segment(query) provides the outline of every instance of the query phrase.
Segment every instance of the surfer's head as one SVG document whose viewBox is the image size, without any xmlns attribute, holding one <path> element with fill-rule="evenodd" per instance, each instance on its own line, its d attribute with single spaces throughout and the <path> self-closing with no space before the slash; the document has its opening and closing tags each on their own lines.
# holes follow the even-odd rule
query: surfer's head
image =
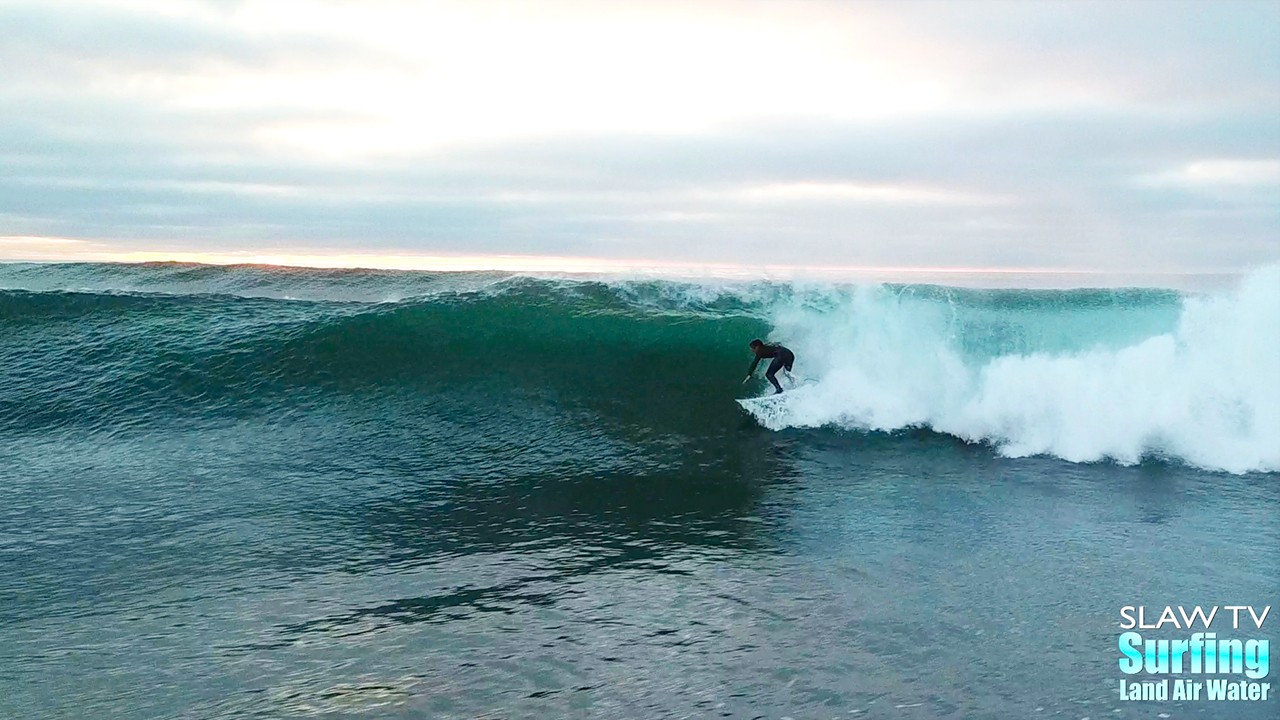
<svg viewBox="0 0 1280 720">
<path fill-rule="evenodd" d="M 758 349 L 763 346 L 764 343 L 759 339 L 753 339 L 749 344 L 749 346 L 753 351 Z"/>
</svg>

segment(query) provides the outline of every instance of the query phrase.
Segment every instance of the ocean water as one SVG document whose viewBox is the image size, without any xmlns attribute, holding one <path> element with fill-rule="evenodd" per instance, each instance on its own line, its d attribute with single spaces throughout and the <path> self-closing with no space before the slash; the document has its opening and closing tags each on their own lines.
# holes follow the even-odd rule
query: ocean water
<svg viewBox="0 0 1280 720">
<path fill-rule="evenodd" d="M 178 265 L 0 265 L 0 718 L 46 718 L 1276 718 L 1280 703 L 1121 702 L 1117 644 L 1123 605 L 1276 605 L 1280 587 L 1280 268 L 1258 270 L 1231 289 L 1204 295 L 1166 290 L 965 290 L 940 286 L 668 281 Z M 798 355 L 790 392 L 766 405 L 737 402 L 766 392 L 763 378 L 741 386 L 754 336 L 788 344 Z M 1277 639 L 1275 609 L 1264 628 L 1240 636 Z"/>
</svg>

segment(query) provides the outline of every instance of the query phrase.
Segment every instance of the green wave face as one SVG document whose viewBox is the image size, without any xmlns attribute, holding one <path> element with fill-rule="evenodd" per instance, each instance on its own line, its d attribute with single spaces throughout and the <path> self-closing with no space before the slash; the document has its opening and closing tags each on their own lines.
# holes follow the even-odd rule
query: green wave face
<svg viewBox="0 0 1280 720">
<path fill-rule="evenodd" d="M 480 290 L 453 291 L 391 303 L 284 300 L 230 295 L 0 290 L 0 333 L 11 341 L 0 346 L 1 429 L 17 432 L 72 425 L 99 427 L 183 418 L 229 417 L 281 407 L 341 403 L 346 396 L 410 393 L 423 402 L 468 390 L 479 414 L 520 394 L 554 395 L 562 407 L 614 407 L 652 423 L 659 427 L 690 424 L 681 418 L 713 398 L 730 401 L 748 361 L 744 339 L 767 333 L 766 323 L 743 312 L 652 306 L 644 286 L 617 291 L 604 285 L 509 279 L 503 285 Z"/>
</svg>

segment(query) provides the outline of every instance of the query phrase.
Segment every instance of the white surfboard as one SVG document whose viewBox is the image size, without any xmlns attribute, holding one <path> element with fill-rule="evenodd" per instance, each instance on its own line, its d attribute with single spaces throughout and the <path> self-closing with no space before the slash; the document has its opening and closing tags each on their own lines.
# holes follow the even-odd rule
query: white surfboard
<svg viewBox="0 0 1280 720">
<path fill-rule="evenodd" d="M 787 393 L 785 393 L 755 398 L 737 399 L 737 403 L 757 420 L 761 425 L 771 428 L 776 428 L 785 424 L 785 418 L 789 411 L 787 404 Z"/>
</svg>

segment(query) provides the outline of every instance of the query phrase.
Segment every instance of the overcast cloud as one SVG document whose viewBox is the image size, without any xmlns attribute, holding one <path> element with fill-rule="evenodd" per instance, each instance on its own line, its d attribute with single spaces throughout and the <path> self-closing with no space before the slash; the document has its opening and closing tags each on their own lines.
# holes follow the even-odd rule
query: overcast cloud
<svg viewBox="0 0 1280 720">
<path fill-rule="evenodd" d="M 1280 260 L 1280 2 L 785 2 L 348 2 L 129 0 L 0 3 L 0 259 L 87 257 L 128 251 L 554 255 L 706 262 L 1230 272 Z"/>
</svg>

